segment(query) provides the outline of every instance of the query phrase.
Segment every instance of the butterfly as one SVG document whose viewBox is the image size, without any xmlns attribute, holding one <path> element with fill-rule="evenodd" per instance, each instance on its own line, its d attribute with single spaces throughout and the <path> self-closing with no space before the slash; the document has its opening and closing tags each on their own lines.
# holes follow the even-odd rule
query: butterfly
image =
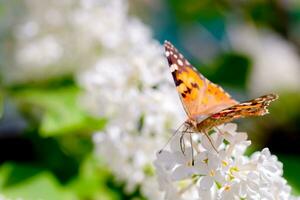
<svg viewBox="0 0 300 200">
<path fill-rule="evenodd" d="M 184 57 L 169 41 L 165 41 L 164 45 L 165 49 L 165 54 L 167 58 L 170 70 L 172 74 L 175 84 L 185 111 L 188 117 L 184 124 L 185 124 L 195 132 L 204 133 L 209 138 L 208 131 L 217 126 L 231 121 L 235 119 L 253 116 L 262 116 L 269 113 L 267 108 L 270 103 L 278 98 L 278 95 L 274 94 L 270 94 L 259 97 L 258 98 L 240 103 L 234 99 L 219 86 L 213 83 L 206 78 L 194 67 Z"/>
</svg>

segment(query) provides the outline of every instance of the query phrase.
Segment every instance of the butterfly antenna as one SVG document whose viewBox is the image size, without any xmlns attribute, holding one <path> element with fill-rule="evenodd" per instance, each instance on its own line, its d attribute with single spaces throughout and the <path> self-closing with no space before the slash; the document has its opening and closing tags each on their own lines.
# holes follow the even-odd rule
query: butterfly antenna
<svg viewBox="0 0 300 200">
<path fill-rule="evenodd" d="M 206 136 L 213 148 L 217 153 L 219 153 L 217 149 L 214 145 L 208 133 L 204 131 L 205 136 Z"/>
<path fill-rule="evenodd" d="M 166 147 L 173 138 L 179 131 L 185 123 L 186 122 L 183 123 L 177 128 L 173 134 L 168 140 L 161 150 L 160 149 L 158 153 L 160 154 Z"/>
<path fill-rule="evenodd" d="M 192 161 L 192 166 L 194 166 L 194 153 L 193 146 L 192 135 L 190 132 L 189 136 L 190 134 L 190 143 L 191 147 Z"/>
</svg>

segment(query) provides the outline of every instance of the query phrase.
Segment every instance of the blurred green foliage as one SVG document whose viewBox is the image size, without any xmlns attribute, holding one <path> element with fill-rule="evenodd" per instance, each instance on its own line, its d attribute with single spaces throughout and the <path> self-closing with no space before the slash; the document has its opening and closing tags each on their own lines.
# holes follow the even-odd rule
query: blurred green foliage
<svg viewBox="0 0 300 200">
<path fill-rule="evenodd" d="M 17 150 L 25 154 L 32 154 L 27 158 L 27 162 L 11 161 L 4 163 L 0 168 L 0 189 L 3 194 L 10 198 L 16 198 L 21 197 L 32 200 L 37 199 L 73 199 L 71 200 L 82 199 L 117 200 L 126 199 L 143 199 L 138 189 L 134 192 L 130 194 L 126 194 L 123 189 L 124 185 L 115 180 L 105 164 L 95 158 L 93 152 L 94 148 L 91 140 L 92 134 L 95 130 L 102 130 L 106 123 L 106 119 L 92 116 L 83 109 L 79 103 L 81 91 L 70 77 L 62 77 L 55 79 L 44 80 L 41 82 L 30 82 L 25 84 L 11 85 L 5 88 L 6 94 L 14 103 L 19 109 L 27 123 L 27 128 L 22 132 L 21 141 L 28 143 L 29 140 L 30 149 L 21 149 L 25 147 L 21 146 Z"/>
<path fill-rule="evenodd" d="M 208 76 L 206 77 L 210 77 L 210 80 L 223 86 L 225 86 L 242 91 L 245 91 L 247 87 L 248 76 L 251 68 L 251 61 L 245 56 L 237 53 L 231 52 L 233 53 L 226 53 L 221 55 L 214 60 L 212 64 L 211 64 L 207 67 L 203 69 L 201 69 L 201 73 L 202 71 Z M 230 66 L 231 72 L 232 73 L 228 73 L 228 66 Z"/>
<path fill-rule="evenodd" d="M 283 167 L 284 171 L 284 177 L 286 177 L 289 182 L 290 186 L 291 185 L 294 195 L 300 195 L 300 191 L 299 180 L 300 175 L 299 168 L 299 161 L 300 157 L 298 156 L 297 156 L 285 154 L 281 155 L 278 155 L 279 160 L 284 163 Z"/>
<path fill-rule="evenodd" d="M 50 173 L 46 172 L 41 172 L 35 171 L 34 173 L 34 168 L 27 166 L 21 166 L 18 164 L 7 163 L 1 167 L 1 175 L 2 181 L 1 191 L 10 198 L 17 198 L 21 197 L 25 199 L 41 199 L 41 198 L 50 200 L 55 199 L 60 199 L 65 200 L 70 199 L 74 199 L 74 195 L 62 188 L 54 177 Z M 26 179 L 24 175 L 29 175 Z M 17 182 L 11 182 L 15 180 Z"/>
<path fill-rule="evenodd" d="M 40 89 L 25 89 L 14 93 L 14 98 L 21 104 L 21 108 L 24 112 L 28 113 L 32 113 L 30 109 L 34 109 L 38 108 L 42 109 L 43 115 L 40 123 L 39 132 L 42 136 L 53 136 L 61 134 L 79 133 L 82 132 L 102 129 L 105 123 L 105 119 L 99 119 L 92 117 L 85 112 L 83 110 L 78 104 L 78 99 L 79 90 L 74 87 L 68 87 L 66 88 L 52 89 L 48 90 Z"/>
<path fill-rule="evenodd" d="M 0 186 L 1 192 L 10 198 L 15 198 L 22 197 L 25 199 L 47 199 L 51 200 L 56 199 L 60 200 L 77 199 L 90 199 L 117 200 L 121 198 L 117 192 L 112 190 L 107 187 L 107 179 L 112 177 L 111 176 L 104 166 L 99 167 L 99 163 L 91 156 L 87 156 L 85 160 L 82 162 L 79 173 L 67 184 L 63 185 L 48 171 L 42 168 L 37 168 L 30 165 L 11 163 L 7 163 L 0 168 Z"/>
</svg>

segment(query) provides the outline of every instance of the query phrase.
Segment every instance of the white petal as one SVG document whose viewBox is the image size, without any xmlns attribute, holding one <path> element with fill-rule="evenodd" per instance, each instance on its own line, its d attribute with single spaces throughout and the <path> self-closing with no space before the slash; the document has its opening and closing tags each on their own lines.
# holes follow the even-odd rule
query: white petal
<svg viewBox="0 0 300 200">
<path fill-rule="evenodd" d="M 225 124 L 222 128 L 221 131 L 226 132 L 230 134 L 231 134 L 237 130 L 237 124 L 233 123 L 229 123 Z"/>
<path fill-rule="evenodd" d="M 199 166 L 197 166 L 197 174 L 201 175 L 205 175 L 205 176 L 209 175 L 208 172 L 209 174 L 208 166 L 207 168 L 207 164 L 203 164 Z"/>
<path fill-rule="evenodd" d="M 157 163 L 164 166 L 166 169 L 170 169 L 174 167 L 176 163 L 176 157 L 171 152 L 167 151 L 163 151 L 158 153 L 157 154 Z"/>
<path fill-rule="evenodd" d="M 180 165 L 182 166 L 177 167 L 173 172 L 171 176 L 172 180 L 175 181 L 182 180 L 192 176 L 192 175 L 196 173 L 197 169 L 195 167 L 191 167 Z"/>
<path fill-rule="evenodd" d="M 239 133 L 235 136 L 236 138 L 235 137 L 236 142 L 241 142 L 247 140 L 248 137 L 246 133 L 245 132 L 241 132 Z"/>
<path fill-rule="evenodd" d="M 210 151 L 214 151 L 212 144 L 210 142 L 207 137 L 202 137 L 201 145 L 207 150 Z M 213 145 L 216 146 L 215 143 L 216 142 L 212 139 L 214 138 L 211 138 Z"/>
<path fill-rule="evenodd" d="M 218 156 L 214 154 L 208 154 L 208 167 L 209 169 L 213 169 L 216 170 L 221 164 L 221 163 Z"/>
<path fill-rule="evenodd" d="M 202 189 L 206 189 L 204 190 L 210 189 L 213 185 L 213 178 L 212 180 L 209 176 L 205 176 L 201 178 L 200 183 L 200 188 Z"/>
<path fill-rule="evenodd" d="M 181 150 L 180 143 L 180 139 L 181 135 L 179 134 L 178 134 L 171 140 L 170 144 L 170 148 L 172 152 L 182 151 Z"/>
</svg>

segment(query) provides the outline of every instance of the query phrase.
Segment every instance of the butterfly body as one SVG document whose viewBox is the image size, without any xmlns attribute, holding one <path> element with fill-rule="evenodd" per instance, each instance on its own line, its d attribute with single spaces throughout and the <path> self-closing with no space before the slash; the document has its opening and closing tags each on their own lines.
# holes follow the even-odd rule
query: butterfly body
<svg viewBox="0 0 300 200">
<path fill-rule="evenodd" d="M 267 108 L 271 102 L 279 97 L 275 94 L 271 94 L 262 96 L 255 99 L 240 103 L 235 100 L 219 86 L 211 82 L 196 70 L 170 42 L 166 41 L 164 45 L 166 55 L 173 78 L 182 103 L 188 117 L 185 124 L 195 132 L 202 133 L 206 133 L 214 127 L 233 120 L 235 119 L 253 116 L 261 116 L 267 114 L 268 112 Z"/>
</svg>

